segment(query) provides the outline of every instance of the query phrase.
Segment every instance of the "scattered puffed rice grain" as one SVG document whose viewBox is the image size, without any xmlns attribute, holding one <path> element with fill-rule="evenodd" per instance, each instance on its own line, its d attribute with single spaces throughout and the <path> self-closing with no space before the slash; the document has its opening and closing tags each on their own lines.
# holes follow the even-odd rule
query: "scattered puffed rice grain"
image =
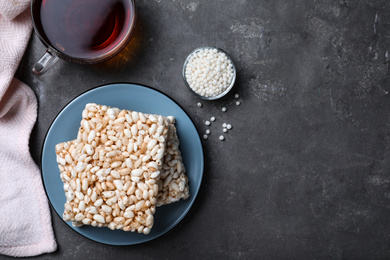
<svg viewBox="0 0 390 260">
<path fill-rule="evenodd" d="M 232 125 L 231 124 L 227 124 L 226 128 L 229 130 L 232 129 Z"/>
<path fill-rule="evenodd" d="M 229 130 L 227 128 L 223 128 L 223 132 L 225 133 Z"/>
<path fill-rule="evenodd" d="M 209 126 L 211 124 L 210 121 L 205 121 L 205 125 Z"/>
<path fill-rule="evenodd" d="M 222 125 L 223 128 L 226 128 L 227 126 L 226 122 L 225 124 L 224 122 Z"/>
<path fill-rule="evenodd" d="M 200 102 L 198 102 L 197 105 L 198 107 L 202 107 L 202 103 Z"/>
<path fill-rule="evenodd" d="M 222 107 L 221 111 L 222 109 L 222 112 L 226 112 L 227 110 L 227 108 L 226 107 Z"/>
<path fill-rule="evenodd" d="M 239 98 L 239 94 L 237 94 L 239 93 L 235 94 L 235 98 Z"/>
<path fill-rule="evenodd" d="M 240 101 L 236 101 L 236 105 L 239 106 L 241 104 Z"/>
<path fill-rule="evenodd" d="M 216 119 L 214 116 L 213 117 L 212 116 L 210 120 L 214 122 Z"/>
<path fill-rule="evenodd" d="M 225 138 L 222 134 L 219 138 L 219 140 L 223 141 Z"/>
<path fill-rule="evenodd" d="M 208 135 L 212 132 L 208 129 L 206 131 L 207 136 Z"/>
<path fill-rule="evenodd" d="M 208 139 L 208 135 L 206 134 L 202 136 L 204 137 L 203 138 L 206 140 Z"/>
</svg>

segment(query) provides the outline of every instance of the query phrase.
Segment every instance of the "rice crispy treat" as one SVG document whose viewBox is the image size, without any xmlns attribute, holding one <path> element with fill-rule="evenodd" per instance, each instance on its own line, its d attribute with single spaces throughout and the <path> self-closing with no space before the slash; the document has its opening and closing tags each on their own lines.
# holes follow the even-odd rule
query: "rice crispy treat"
<svg viewBox="0 0 390 260">
<path fill-rule="evenodd" d="M 88 225 L 101 227 L 106 226 L 112 229 L 117 229 L 148 234 L 153 226 L 161 173 L 168 134 L 168 126 L 170 121 L 165 117 L 103 106 L 90 103 L 83 109 L 81 125 L 76 140 L 58 144 L 56 148 L 57 160 L 67 199 L 63 216 L 65 221 L 72 221 L 75 226 Z"/>
<path fill-rule="evenodd" d="M 168 118 L 170 121 L 167 141 L 166 148 L 164 156 L 164 161 L 161 173 L 161 178 L 159 182 L 159 192 L 157 196 L 157 202 L 156 206 L 160 206 L 172 203 L 180 200 L 181 199 L 187 199 L 190 195 L 188 183 L 188 179 L 186 175 L 186 171 L 183 163 L 181 153 L 179 149 L 179 145 L 180 143 L 177 134 L 174 117 L 169 116 Z"/>
</svg>

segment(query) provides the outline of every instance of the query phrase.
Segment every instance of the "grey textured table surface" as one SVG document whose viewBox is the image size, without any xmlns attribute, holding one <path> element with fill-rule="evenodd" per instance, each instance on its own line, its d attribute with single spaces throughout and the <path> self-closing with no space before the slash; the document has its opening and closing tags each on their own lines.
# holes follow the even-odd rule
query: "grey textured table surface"
<svg viewBox="0 0 390 260">
<path fill-rule="evenodd" d="M 390 58 L 390 2 L 386 0 L 370 1 L 311 1 L 221 0 L 209 1 L 187 0 L 137 0 L 138 22 L 134 37 L 127 48 L 117 57 L 101 65 L 89 66 L 71 64 L 62 61 L 40 78 L 32 77 L 31 67 L 46 49 L 34 34 L 16 75 L 35 91 L 39 104 L 38 119 L 31 138 L 31 153 L 39 165 L 41 147 L 47 130 L 58 112 L 74 97 L 98 85 L 114 82 L 134 82 L 151 86 L 165 93 L 182 105 L 194 121 L 202 135 L 207 128 L 203 122 L 214 115 L 218 120 L 209 127 L 212 132 L 208 140 L 202 140 L 205 153 L 205 172 L 200 192 L 190 212 L 178 226 L 158 239 L 141 245 L 121 247 L 102 245 L 84 238 L 70 229 L 52 209 L 52 218 L 58 249 L 55 253 L 43 255 L 38 259 L 118 259 L 122 258 L 149 259 L 185 259 L 190 258 L 217 259 L 260 258 L 329 259 L 390 258 L 390 94 L 389 62 Z M 225 50 L 232 56 L 237 68 L 237 80 L 232 94 L 221 100 L 204 102 L 201 109 L 196 105 L 200 100 L 190 94 L 183 84 L 181 72 L 184 59 L 194 49 L 201 46 L 216 46 Z M 224 121 L 233 125 L 223 142 L 218 140 Z M 235 106 L 234 93 L 239 93 L 241 105 Z M 223 105 L 229 110 L 225 113 L 220 112 Z"/>
</svg>

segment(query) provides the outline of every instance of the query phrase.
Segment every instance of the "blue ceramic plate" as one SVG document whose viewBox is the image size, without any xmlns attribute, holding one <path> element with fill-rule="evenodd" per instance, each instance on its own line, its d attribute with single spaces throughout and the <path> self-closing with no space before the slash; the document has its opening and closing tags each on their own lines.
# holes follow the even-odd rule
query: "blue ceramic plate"
<svg viewBox="0 0 390 260">
<path fill-rule="evenodd" d="M 55 144 L 75 139 L 80 124 L 82 111 L 87 103 L 97 103 L 119 108 L 166 116 L 173 115 L 176 119 L 176 126 L 184 164 L 186 168 L 191 196 L 188 200 L 181 201 L 157 208 L 155 216 L 155 222 L 151 232 L 147 235 L 117 230 L 113 231 L 107 228 L 100 228 L 89 226 L 74 228 L 70 222 L 66 223 L 78 233 L 92 240 L 106 244 L 115 245 L 131 245 L 146 242 L 156 238 L 169 231 L 181 221 L 190 209 L 199 191 L 203 174 L 204 164 L 203 148 L 196 128 L 186 112 L 174 101 L 162 93 L 147 87 L 135 84 L 119 83 L 97 87 L 77 97 L 64 108 L 55 119 L 48 131 L 42 148 L 42 176 L 47 195 L 54 209 L 62 219 L 62 215 L 66 199 L 63 189 L 63 184 L 59 176 L 60 174 L 56 161 Z"/>
</svg>

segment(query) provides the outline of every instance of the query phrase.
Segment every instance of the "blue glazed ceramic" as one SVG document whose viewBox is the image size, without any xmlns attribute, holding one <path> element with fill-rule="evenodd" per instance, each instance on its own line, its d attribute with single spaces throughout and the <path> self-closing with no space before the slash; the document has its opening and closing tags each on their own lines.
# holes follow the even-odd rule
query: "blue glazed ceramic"
<svg viewBox="0 0 390 260">
<path fill-rule="evenodd" d="M 107 228 L 100 228 L 89 226 L 75 227 L 69 222 L 65 222 L 76 232 L 90 239 L 101 243 L 113 245 L 133 245 L 149 241 L 163 235 L 177 225 L 185 216 L 192 206 L 200 188 L 204 167 L 204 157 L 202 145 L 196 127 L 184 110 L 174 101 L 163 93 L 142 85 L 126 83 L 117 83 L 97 87 L 80 95 L 68 104 L 58 115 L 53 122 L 46 135 L 42 150 L 41 167 L 44 186 L 51 205 L 61 218 L 66 200 L 60 175 L 56 160 L 55 145 L 59 143 L 75 139 L 80 125 L 82 111 L 87 103 L 94 103 L 146 113 L 159 114 L 165 116 L 175 116 L 177 132 L 180 142 L 180 148 L 189 181 L 189 186 L 191 195 L 189 199 L 156 208 L 155 222 L 151 232 L 147 235 L 117 230 L 113 231 Z"/>
</svg>

